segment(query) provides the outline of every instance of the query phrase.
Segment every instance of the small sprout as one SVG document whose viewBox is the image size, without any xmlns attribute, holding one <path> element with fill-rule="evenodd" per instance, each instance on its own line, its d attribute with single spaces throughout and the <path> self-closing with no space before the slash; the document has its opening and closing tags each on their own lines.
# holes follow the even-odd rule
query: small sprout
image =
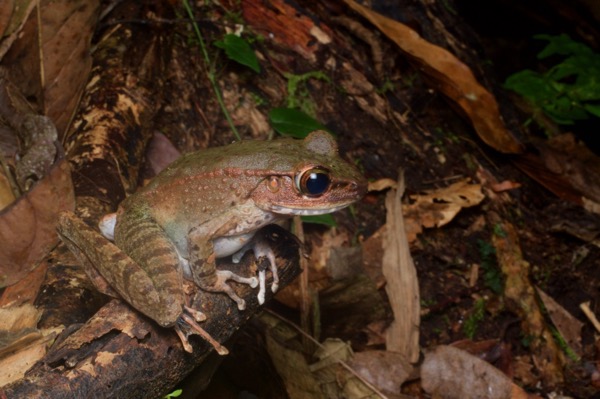
<svg viewBox="0 0 600 399">
<path fill-rule="evenodd" d="M 222 40 L 214 42 L 215 46 L 224 50 L 228 58 L 240 64 L 248 67 L 257 73 L 260 73 L 260 66 L 257 58 L 253 50 L 246 40 L 234 34 L 226 34 Z"/>
<path fill-rule="evenodd" d="M 323 130 L 330 132 L 326 127 L 316 120 L 298 109 L 288 108 L 273 108 L 269 113 L 269 119 L 274 129 L 282 135 L 290 136 L 296 138 L 304 138 L 311 132 L 317 130 Z"/>
<path fill-rule="evenodd" d="M 164 396 L 164 399 L 168 399 L 175 398 L 179 397 L 182 393 L 183 390 L 182 389 L 178 389 Z"/>
</svg>

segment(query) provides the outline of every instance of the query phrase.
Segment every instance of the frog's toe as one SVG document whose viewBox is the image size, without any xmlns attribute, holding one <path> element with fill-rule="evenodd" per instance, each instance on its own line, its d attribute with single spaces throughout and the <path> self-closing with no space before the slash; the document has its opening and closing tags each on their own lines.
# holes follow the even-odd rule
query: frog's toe
<svg viewBox="0 0 600 399">
<path fill-rule="evenodd" d="M 245 300 L 238 296 L 229 285 L 225 284 L 224 285 L 224 286 L 218 288 L 218 291 L 226 294 L 235 302 L 236 302 L 239 311 L 245 310 L 246 306 L 246 304 Z"/>
<path fill-rule="evenodd" d="M 230 271 L 224 270 L 220 270 L 216 272 L 217 276 L 217 280 L 214 285 L 210 289 L 211 291 L 222 292 L 228 295 L 232 300 L 236 302 L 239 310 L 244 310 L 246 306 L 245 301 L 237 295 L 233 289 L 227 283 L 228 280 L 232 280 L 241 283 L 250 285 L 253 288 L 257 286 L 257 282 L 256 278 L 246 278 L 238 275 Z"/>
<path fill-rule="evenodd" d="M 188 306 L 184 306 L 184 311 L 191 315 L 197 323 L 198 322 L 202 322 L 206 320 L 207 319 L 206 315 L 202 312 L 198 310 L 192 308 Z"/>
<path fill-rule="evenodd" d="M 189 342 L 188 338 L 189 334 L 184 333 L 179 325 L 175 325 L 174 329 L 178 336 L 181 342 L 183 347 L 186 352 L 191 353 L 193 352 L 193 348 Z"/>
<path fill-rule="evenodd" d="M 250 278 L 241 276 L 227 270 L 223 270 L 221 271 L 217 271 L 217 273 L 224 281 L 228 280 L 232 280 L 242 284 L 248 285 L 252 288 L 256 288 L 258 285 L 258 281 L 255 276 Z"/>
<path fill-rule="evenodd" d="M 258 273 L 259 287 L 260 285 L 259 291 L 257 295 L 257 298 L 260 305 L 264 304 L 265 300 L 266 286 L 266 274 L 265 270 L 260 270 Z"/>
<path fill-rule="evenodd" d="M 265 279 L 264 270 L 268 267 L 272 274 L 273 280 L 271 287 L 273 293 L 277 292 L 279 284 L 279 278 L 275 255 L 269 244 L 268 240 L 263 238 L 255 240 L 253 249 L 259 265 L 259 278 Z M 264 298 L 264 288 L 261 287 L 262 294 Z M 264 285 L 263 281 L 260 282 Z"/>
<path fill-rule="evenodd" d="M 218 342 L 207 332 L 202 328 L 190 314 L 183 312 L 180 318 L 174 328 L 181 341 L 185 351 L 189 353 L 193 353 L 193 349 L 188 339 L 189 335 L 194 334 L 201 336 L 206 341 L 213 346 L 219 355 L 226 355 L 229 353 L 226 347 L 223 346 Z M 183 331 L 182 324 L 186 325 L 186 332 Z M 188 311 L 187 307 L 185 310 Z"/>
</svg>

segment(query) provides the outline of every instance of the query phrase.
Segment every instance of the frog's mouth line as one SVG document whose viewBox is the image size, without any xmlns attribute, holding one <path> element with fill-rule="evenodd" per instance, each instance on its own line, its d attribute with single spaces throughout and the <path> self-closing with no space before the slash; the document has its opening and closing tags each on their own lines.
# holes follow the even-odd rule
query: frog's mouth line
<svg viewBox="0 0 600 399">
<path fill-rule="evenodd" d="M 314 216 L 332 213 L 347 207 L 351 203 L 347 203 L 333 207 L 319 209 L 311 208 L 313 209 L 305 208 L 291 208 L 278 205 L 271 205 L 270 210 L 275 213 L 280 214 L 299 216 Z"/>
</svg>

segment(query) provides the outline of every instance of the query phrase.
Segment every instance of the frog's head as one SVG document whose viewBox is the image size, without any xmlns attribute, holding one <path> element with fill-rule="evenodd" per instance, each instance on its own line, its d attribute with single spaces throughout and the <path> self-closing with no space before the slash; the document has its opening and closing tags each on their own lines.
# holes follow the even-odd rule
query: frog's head
<svg viewBox="0 0 600 399">
<path fill-rule="evenodd" d="M 288 155 L 293 161 L 287 170 L 267 176 L 252 193 L 252 198 L 257 206 L 261 209 L 283 215 L 319 215 L 334 212 L 347 206 L 361 198 L 367 192 L 367 181 L 355 167 L 339 156 L 337 144 L 331 135 L 323 131 L 316 131 L 309 134 L 302 142 L 301 147 L 295 146 L 297 153 Z"/>
</svg>

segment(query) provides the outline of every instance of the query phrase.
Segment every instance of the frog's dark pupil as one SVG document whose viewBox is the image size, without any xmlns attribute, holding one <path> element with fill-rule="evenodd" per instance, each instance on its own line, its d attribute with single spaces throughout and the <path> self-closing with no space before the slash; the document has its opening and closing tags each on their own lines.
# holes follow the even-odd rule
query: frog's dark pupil
<svg viewBox="0 0 600 399">
<path fill-rule="evenodd" d="M 330 184 L 330 179 L 327 173 L 320 171 L 309 171 L 305 183 L 307 194 L 312 195 L 319 195 L 325 192 L 328 188 Z"/>
</svg>

